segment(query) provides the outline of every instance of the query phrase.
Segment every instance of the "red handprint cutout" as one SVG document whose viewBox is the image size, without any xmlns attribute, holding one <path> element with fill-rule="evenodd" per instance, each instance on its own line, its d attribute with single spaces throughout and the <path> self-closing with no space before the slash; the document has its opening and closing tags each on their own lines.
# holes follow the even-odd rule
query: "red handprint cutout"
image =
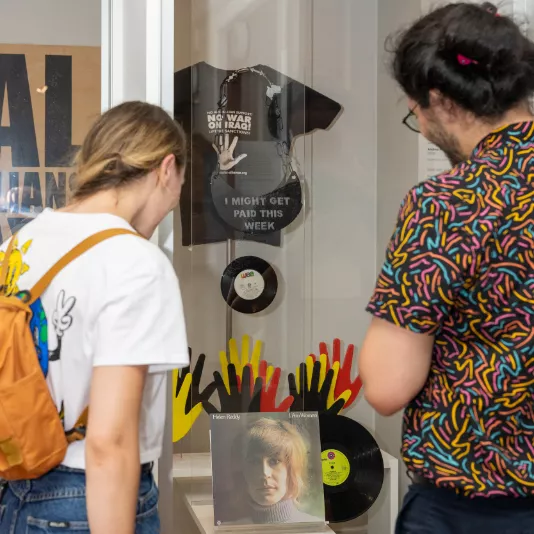
<svg viewBox="0 0 534 534">
<path fill-rule="evenodd" d="M 355 346 L 351 343 L 347 347 L 343 361 L 341 363 L 341 340 L 337 338 L 333 342 L 332 361 L 330 358 L 328 348 L 326 342 L 320 342 L 319 347 L 319 354 L 325 354 L 327 357 L 327 371 L 336 361 L 340 363 L 340 367 L 335 387 L 335 397 L 337 397 L 347 390 L 351 390 L 351 396 L 345 404 L 344 409 L 348 408 L 356 399 L 362 387 L 362 381 L 358 375 L 352 381 L 352 370 Z M 311 355 L 314 361 L 318 359 L 314 354 Z"/>
<path fill-rule="evenodd" d="M 273 373 L 273 368 L 267 364 L 266 360 L 261 360 L 259 366 L 257 380 L 261 380 L 262 384 L 260 398 L 260 412 L 287 412 L 291 406 L 294 400 L 294 397 L 290 395 L 283 400 L 277 407 L 276 403 L 276 399 L 281 376 L 281 367 L 276 367 Z"/>
</svg>

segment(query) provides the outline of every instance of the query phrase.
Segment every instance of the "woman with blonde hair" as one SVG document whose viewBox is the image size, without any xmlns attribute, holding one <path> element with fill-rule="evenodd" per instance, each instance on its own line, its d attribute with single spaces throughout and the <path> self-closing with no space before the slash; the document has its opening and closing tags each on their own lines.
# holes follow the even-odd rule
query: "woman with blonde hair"
<svg viewBox="0 0 534 534">
<path fill-rule="evenodd" d="M 299 510 L 299 500 L 307 491 L 308 451 L 303 437 L 297 428 L 289 422 L 263 417 L 248 425 L 243 434 L 238 437 L 234 448 L 235 454 L 242 456 L 241 460 L 234 460 L 233 465 L 239 466 L 233 476 L 233 486 L 237 495 L 235 511 L 239 516 L 237 523 L 271 524 L 276 523 L 310 523 L 317 522 L 318 518 Z"/>
<path fill-rule="evenodd" d="M 14 534 L 45 532 L 108 534 L 150 534 L 159 532 L 158 495 L 151 468 L 161 454 L 166 402 L 166 370 L 186 366 L 189 360 L 180 289 L 174 268 L 160 249 L 148 240 L 162 220 L 179 202 L 186 160 L 186 141 L 182 128 L 161 108 L 142 102 L 126 102 L 105 112 L 90 130 L 75 160 L 76 174 L 67 208 L 55 210 L 47 209 L 13 237 L 7 257 L 8 242 L 0 248 L 0 260 L 8 261 L 7 292 L 16 295 L 30 289 L 48 270 L 77 245 L 105 230 L 129 231 L 100 242 L 65 267 L 32 306 L 32 329 L 40 363 L 66 434 L 82 434 L 82 438 L 71 443 L 61 464 L 40 478 L 0 484 L 0 532 Z M 86 406 L 89 414 L 86 430 L 75 426 Z"/>
</svg>

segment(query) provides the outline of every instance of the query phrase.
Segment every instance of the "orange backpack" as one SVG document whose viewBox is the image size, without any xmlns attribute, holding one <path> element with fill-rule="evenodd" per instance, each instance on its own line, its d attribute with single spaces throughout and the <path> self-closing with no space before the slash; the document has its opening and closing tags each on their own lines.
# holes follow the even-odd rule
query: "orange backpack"
<svg viewBox="0 0 534 534">
<path fill-rule="evenodd" d="M 40 477 L 59 465 L 63 460 L 69 443 L 84 439 L 88 415 L 88 409 L 81 415 L 73 429 L 66 433 L 40 366 L 30 326 L 32 314 L 30 306 L 40 297 L 61 270 L 88 250 L 105 240 L 118 235 L 128 234 L 139 235 L 124 229 L 113 229 L 100 232 L 80 243 L 53 266 L 29 293 L 23 293 L 23 297 L 6 294 L 10 274 L 9 261 L 16 237 L 11 238 L 0 272 L 0 478 L 8 481 L 34 479 Z"/>
</svg>

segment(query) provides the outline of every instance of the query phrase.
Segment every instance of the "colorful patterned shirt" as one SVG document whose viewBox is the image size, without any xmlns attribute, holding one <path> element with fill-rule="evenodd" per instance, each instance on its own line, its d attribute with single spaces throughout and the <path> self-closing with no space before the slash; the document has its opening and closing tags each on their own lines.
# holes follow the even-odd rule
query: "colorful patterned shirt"
<svg viewBox="0 0 534 534">
<path fill-rule="evenodd" d="M 435 335 L 430 373 L 423 390 L 405 409 L 402 454 L 409 471 L 429 479 L 437 486 L 452 488 L 468 496 L 534 496 L 534 121 L 508 126 L 492 133 L 481 142 L 468 160 L 444 174 L 425 181 L 412 188 L 402 203 L 398 220 L 374 294 L 367 308 L 374 316 L 388 320 L 411 331 Z"/>
</svg>

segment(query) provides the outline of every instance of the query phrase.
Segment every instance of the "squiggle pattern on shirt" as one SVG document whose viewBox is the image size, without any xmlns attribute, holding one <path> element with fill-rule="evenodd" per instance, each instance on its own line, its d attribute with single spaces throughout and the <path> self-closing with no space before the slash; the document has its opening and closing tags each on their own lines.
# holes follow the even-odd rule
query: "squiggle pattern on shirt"
<svg viewBox="0 0 534 534">
<path fill-rule="evenodd" d="M 477 147 L 470 160 L 445 174 L 426 181 L 413 188 L 403 202 L 396 227 L 368 309 L 372 314 L 415 332 L 433 334 L 435 339 L 431 370 L 424 388 L 405 410 L 402 454 L 409 470 L 432 480 L 437 486 L 454 488 L 460 493 L 472 496 L 534 496 L 534 123 L 529 122 L 509 126 L 491 134 Z"/>
</svg>

